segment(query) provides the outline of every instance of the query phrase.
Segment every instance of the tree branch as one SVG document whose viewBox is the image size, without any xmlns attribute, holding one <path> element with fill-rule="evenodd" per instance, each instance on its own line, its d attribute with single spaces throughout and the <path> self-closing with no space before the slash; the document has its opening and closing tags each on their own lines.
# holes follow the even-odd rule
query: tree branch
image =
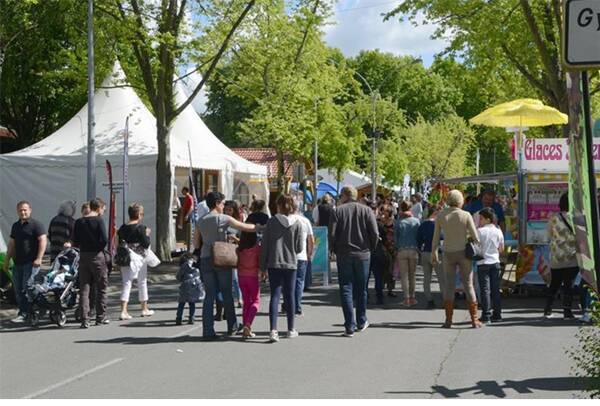
<svg viewBox="0 0 600 406">
<path fill-rule="evenodd" d="M 515 57 L 507 46 L 504 42 L 501 46 L 507 58 L 532 85 L 540 90 L 545 95 L 550 98 L 554 98 L 552 91 L 547 88 L 544 83 L 532 75 L 522 63 Z"/>
<path fill-rule="evenodd" d="M 192 101 L 198 94 L 206 82 L 210 77 L 221 57 L 227 48 L 229 43 L 235 32 L 250 10 L 255 5 L 256 0 L 250 0 L 246 5 L 244 9 L 226 36 L 218 51 L 204 75 L 203 75 L 201 80 L 187 100 L 173 112 L 173 116 L 175 117 L 181 113 Z"/>
<path fill-rule="evenodd" d="M 534 15 L 528 0 L 519 0 L 525 16 L 525 19 L 532 35 L 542 62 L 548 74 L 548 78 L 553 91 L 555 94 L 559 94 L 559 90 L 560 84 L 558 78 L 559 74 L 558 69 L 558 64 L 553 62 L 551 59 L 550 52 L 542 37 Z"/>
<path fill-rule="evenodd" d="M 157 102 L 157 96 L 156 89 L 154 85 L 151 63 L 150 62 L 150 57 L 142 45 L 146 43 L 144 35 L 140 30 L 144 26 L 139 13 L 139 8 L 137 14 L 134 8 L 134 13 L 138 25 L 134 31 L 142 46 L 141 48 L 135 41 L 130 41 L 142 73 L 142 77 L 146 88 L 146 93 L 149 99 L 155 113 L 158 107 Z M 120 13 L 123 21 L 127 21 L 127 16 L 119 0 L 114 0 Z"/>
<path fill-rule="evenodd" d="M 307 40 L 310 29 L 312 25 L 310 20 L 309 20 L 303 33 L 303 37 L 294 59 L 294 64 L 297 65 Z M 315 0 L 315 2 L 312 11 L 312 16 L 316 15 L 320 0 Z"/>
</svg>

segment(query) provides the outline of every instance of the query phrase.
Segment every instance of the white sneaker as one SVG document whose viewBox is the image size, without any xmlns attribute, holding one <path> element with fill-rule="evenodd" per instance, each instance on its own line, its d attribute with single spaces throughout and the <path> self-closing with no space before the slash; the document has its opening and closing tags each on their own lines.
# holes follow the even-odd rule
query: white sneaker
<svg viewBox="0 0 600 406">
<path fill-rule="evenodd" d="M 120 320 L 128 320 L 132 319 L 132 316 L 129 314 L 125 313 L 121 313 L 119 319 Z"/>
<path fill-rule="evenodd" d="M 357 331 L 360 332 L 364 332 L 369 326 L 370 324 L 367 320 L 364 325 L 360 327 L 359 327 Z"/>
<path fill-rule="evenodd" d="M 22 315 L 19 315 L 10 321 L 13 323 L 23 323 L 27 320 Z"/>
<path fill-rule="evenodd" d="M 299 336 L 299 335 L 298 331 L 294 329 L 295 330 L 292 330 L 288 331 L 287 338 L 295 338 Z"/>
<path fill-rule="evenodd" d="M 591 322 L 591 317 L 590 313 L 586 312 L 581 316 L 580 321 L 584 323 L 588 323 Z"/>
<path fill-rule="evenodd" d="M 269 341 L 273 343 L 278 342 L 279 342 L 279 337 L 278 332 L 277 330 L 273 330 L 270 332 Z"/>
<path fill-rule="evenodd" d="M 154 315 L 155 311 L 153 310 L 143 310 L 141 316 L 144 317 L 150 317 L 150 316 Z"/>
</svg>

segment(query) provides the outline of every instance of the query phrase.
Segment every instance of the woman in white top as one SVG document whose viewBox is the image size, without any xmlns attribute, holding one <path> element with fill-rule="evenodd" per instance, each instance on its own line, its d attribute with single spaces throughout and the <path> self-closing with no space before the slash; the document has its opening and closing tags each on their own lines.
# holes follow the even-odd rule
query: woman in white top
<svg viewBox="0 0 600 406">
<path fill-rule="evenodd" d="M 480 245 L 480 251 L 483 258 L 476 263 L 478 267 L 477 271 L 480 288 L 480 294 L 482 314 L 480 321 L 486 324 L 493 322 L 498 322 L 502 321 L 501 314 L 500 277 L 500 253 L 504 247 L 504 237 L 502 231 L 494 224 L 496 216 L 492 208 L 487 207 L 478 212 L 481 226 L 478 230 Z"/>
</svg>

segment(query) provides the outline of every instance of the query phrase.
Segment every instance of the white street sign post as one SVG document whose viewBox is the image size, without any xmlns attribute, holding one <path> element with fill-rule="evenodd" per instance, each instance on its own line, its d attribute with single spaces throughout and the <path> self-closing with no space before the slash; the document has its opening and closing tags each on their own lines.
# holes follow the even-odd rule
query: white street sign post
<svg viewBox="0 0 600 406">
<path fill-rule="evenodd" d="M 571 69 L 578 69 L 595 68 L 600 67 L 600 0 L 566 0 L 564 8 L 563 59 L 566 66 Z"/>
</svg>

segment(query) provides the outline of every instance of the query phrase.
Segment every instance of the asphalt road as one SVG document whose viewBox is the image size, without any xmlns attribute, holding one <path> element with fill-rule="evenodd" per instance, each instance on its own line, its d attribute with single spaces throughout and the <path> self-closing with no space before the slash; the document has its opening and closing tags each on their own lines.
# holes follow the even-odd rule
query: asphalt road
<svg viewBox="0 0 600 406">
<path fill-rule="evenodd" d="M 177 285 L 168 273 L 151 284 L 150 298 L 156 313 L 152 318 L 136 317 L 129 321 L 118 321 L 118 293 L 115 288 L 110 295 L 112 324 L 81 330 L 74 321 L 61 329 L 44 321 L 37 330 L 4 322 L 0 331 L 0 397 L 5 398 L 315 398 L 517 398 L 570 398 L 583 396 L 584 380 L 572 377 L 572 362 L 565 352 L 577 344 L 575 336 L 580 324 L 560 319 L 543 320 L 540 316 L 541 300 L 534 298 L 505 298 L 504 322 L 477 330 L 471 329 L 464 303 L 459 301 L 455 317 L 458 322 L 452 330 L 441 329 L 443 310 L 425 310 L 422 296 L 418 293 L 419 306 L 409 309 L 400 308 L 400 298 L 391 299 L 385 307 L 369 309 L 367 314 L 372 326 L 351 338 L 341 337 L 343 320 L 336 286 L 314 288 L 305 296 L 303 317 L 297 319 L 298 339 L 283 339 L 277 344 L 268 344 L 268 298 L 264 288 L 260 312 L 254 324 L 256 338 L 245 341 L 239 337 L 217 342 L 201 342 L 201 309 L 197 310 L 196 325 L 174 326 Z M 226 332 L 226 322 L 216 322 L 217 332 Z M 285 331 L 285 317 L 279 319 L 280 331 Z M 133 315 L 139 316 L 139 308 L 132 303 Z M 134 288 L 131 301 L 137 302 L 137 292 Z"/>
</svg>

